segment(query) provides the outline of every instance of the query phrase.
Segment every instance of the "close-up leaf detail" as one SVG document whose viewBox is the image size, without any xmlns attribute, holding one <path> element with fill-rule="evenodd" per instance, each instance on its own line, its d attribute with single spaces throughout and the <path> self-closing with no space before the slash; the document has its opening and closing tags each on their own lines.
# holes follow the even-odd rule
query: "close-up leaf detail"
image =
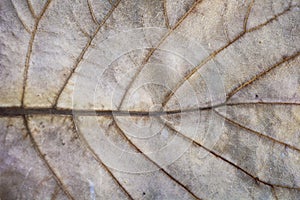
<svg viewBox="0 0 300 200">
<path fill-rule="evenodd" d="M 0 0 L 0 46 L 0 200 L 47 199 L 51 200 L 72 199 L 76 200 L 117 199 L 231 199 L 300 200 L 300 0 Z"/>
</svg>

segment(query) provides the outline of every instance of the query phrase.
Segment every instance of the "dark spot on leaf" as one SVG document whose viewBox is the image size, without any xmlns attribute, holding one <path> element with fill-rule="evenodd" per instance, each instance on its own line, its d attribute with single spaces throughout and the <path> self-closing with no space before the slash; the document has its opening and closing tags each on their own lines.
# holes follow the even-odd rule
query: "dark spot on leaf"
<svg viewBox="0 0 300 200">
<path fill-rule="evenodd" d="M 40 122 L 39 124 L 41 128 L 45 128 L 45 124 L 44 126 L 43 122 Z"/>
</svg>

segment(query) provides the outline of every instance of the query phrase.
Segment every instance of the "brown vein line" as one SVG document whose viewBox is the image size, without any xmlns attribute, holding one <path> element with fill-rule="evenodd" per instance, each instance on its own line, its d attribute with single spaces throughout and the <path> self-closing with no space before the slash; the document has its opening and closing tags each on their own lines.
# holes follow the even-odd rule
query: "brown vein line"
<svg viewBox="0 0 300 200">
<path fill-rule="evenodd" d="M 120 134 L 132 147 L 140 153 L 148 160 L 161 170 L 169 178 L 180 186 L 190 194 L 196 199 L 201 199 L 198 197 L 184 185 L 176 179 L 170 174 L 165 170 L 157 163 L 148 156 L 139 148 L 130 140 L 119 126 L 113 117 L 113 121 L 117 130 L 118 130 Z"/>
<path fill-rule="evenodd" d="M 73 66 L 71 71 L 69 75 L 66 79 L 63 85 L 58 92 L 58 93 L 54 101 L 53 107 L 57 107 L 58 100 L 69 81 L 77 68 L 82 60 L 83 60 L 83 57 L 88 49 L 91 45 L 92 41 L 93 41 L 103 25 L 104 25 L 113 12 L 116 8 L 120 2 L 122 0 L 118 0 L 117 2 L 110 10 L 101 22 L 97 27 L 95 31 L 92 36 L 88 39 L 88 41 L 86 45 L 83 49 L 80 54 L 77 58 L 75 63 Z"/>
<path fill-rule="evenodd" d="M 167 9 L 167 0 L 163 0 L 163 11 L 165 19 L 165 24 L 168 29 L 172 29 L 171 28 L 169 21 Z"/>
<path fill-rule="evenodd" d="M 69 9 L 72 14 L 72 19 L 75 23 L 76 27 L 78 27 L 78 29 L 82 32 L 85 37 L 90 38 L 90 37 L 89 33 L 84 30 L 79 23 L 76 18 L 74 14 L 74 11 L 71 9 Z"/>
<path fill-rule="evenodd" d="M 36 16 L 33 6 L 31 2 L 31 0 L 26 0 L 31 14 L 33 18 L 37 18 L 37 14 Z"/>
<path fill-rule="evenodd" d="M 19 20 L 26 31 L 27 32 L 30 34 L 31 34 L 31 30 L 30 29 L 21 18 L 13 2 L 11 0 L 11 3 L 13 7 L 16 12 L 18 20 Z"/>
<path fill-rule="evenodd" d="M 242 125 L 235 121 L 230 119 L 224 115 L 213 109 L 214 113 L 215 113 L 219 116 L 224 119 L 231 124 L 241 129 L 243 129 L 250 133 L 254 134 L 262 138 L 265 138 L 275 143 L 277 143 L 284 146 L 289 148 L 300 153 L 300 149 L 299 149 L 296 147 L 286 143 L 280 141 L 274 138 L 267 135 L 265 135 L 257 131 L 251 129 L 243 125 Z"/>
<path fill-rule="evenodd" d="M 57 185 L 53 194 L 52 195 L 51 200 L 55 200 L 56 199 L 58 194 L 60 190 L 60 186 Z"/>
<path fill-rule="evenodd" d="M 275 105 L 296 106 L 300 106 L 300 103 L 288 102 L 242 102 L 238 103 L 223 103 L 210 106 L 194 108 L 178 110 L 160 111 L 154 111 L 150 112 L 144 111 L 137 111 L 115 110 L 92 110 L 84 109 L 86 110 L 74 109 L 66 109 L 44 108 L 33 108 L 11 107 L 0 107 L 0 116 L 11 116 L 34 115 L 63 115 L 86 116 L 142 116 L 140 117 L 149 116 L 153 117 L 158 116 L 164 116 L 166 115 L 181 114 L 209 110 L 220 107 L 227 106 L 250 105 Z"/>
<path fill-rule="evenodd" d="M 96 160 L 101 167 L 103 167 L 106 172 L 111 176 L 114 181 L 128 197 L 133 200 L 133 198 L 130 194 L 125 188 L 118 180 L 114 175 L 107 165 L 103 162 L 93 149 L 88 143 L 85 138 L 80 131 L 76 126 L 73 118 L 71 118 L 73 129 L 75 133 L 78 137 L 87 150 L 90 151 L 90 152 L 95 160 Z"/>
<path fill-rule="evenodd" d="M 296 106 L 300 106 L 300 103 L 294 102 L 241 102 L 237 103 L 227 103 L 223 105 L 229 106 L 244 105 L 281 105 Z"/>
<path fill-rule="evenodd" d="M 109 3 L 113 6 L 114 6 L 114 2 L 113 4 L 112 0 L 108 0 Z"/>
<path fill-rule="evenodd" d="M 23 77 L 23 89 L 21 99 L 21 104 L 22 108 L 24 106 L 24 102 L 25 92 L 27 85 L 28 73 L 30 62 L 30 60 L 32 52 L 33 45 L 37 30 L 39 23 L 44 14 L 49 6 L 49 5 L 52 0 L 48 0 L 42 10 L 34 25 L 33 31 L 31 33 L 31 37 L 29 42 L 27 51 L 26 55 L 25 66 Z"/>
<path fill-rule="evenodd" d="M 290 6 L 286 9 L 278 14 L 275 15 L 271 18 L 265 22 L 261 24 L 249 29 L 249 30 L 246 31 L 251 32 L 252 32 L 261 28 L 271 22 L 275 20 L 279 17 L 292 9 L 292 8 L 297 7 L 299 6 L 296 5 L 292 5 L 294 6 Z"/>
<path fill-rule="evenodd" d="M 76 25 L 86 38 L 90 38 L 89 32 L 88 34 L 77 22 L 76 20 Z"/>
<path fill-rule="evenodd" d="M 57 183 L 63 191 L 67 196 L 68 198 L 72 200 L 74 199 L 67 189 L 65 187 L 62 182 L 58 176 L 52 168 L 48 162 L 45 158 L 43 154 L 37 144 L 37 143 L 34 138 L 30 130 L 28 123 L 27 117 L 24 114 L 23 117 L 23 122 L 25 126 L 26 130 L 32 144 L 38 155 L 45 164 L 46 166 L 53 176 Z"/>
<path fill-rule="evenodd" d="M 271 189 L 272 191 L 273 197 L 274 195 L 275 200 L 279 200 L 278 199 L 275 188 L 274 189 L 274 185 Z"/>
<path fill-rule="evenodd" d="M 221 52 L 228 47 L 234 43 L 242 37 L 247 33 L 246 29 L 244 29 L 243 32 L 242 32 L 236 36 L 233 40 L 228 42 L 229 43 L 225 45 L 219 49 L 210 54 L 210 55 L 200 62 L 201 63 L 194 68 L 181 80 L 176 84 L 174 89 L 172 89 L 172 91 L 167 94 L 166 95 L 165 99 L 162 104 L 163 108 L 166 104 L 180 87 L 192 76 L 203 66 L 208 62 L 214 58 Z M 254 3 L 254 0 L 252 0 L 248 7 L 244 20 L 244 24 L 248 22 L 248 18 L 250 14 L 252 7 Z"/>
<path fill-rule="evenodd" d="M 287 12 L 292 8 L 290 6 L 289 8 L 276 15 L 272 18 L 268 20 L 264 23 L 250 29 L 245 32 L 246 31 L 244 31 L 239 34 L 230 42 L 224 46 L 217 50 L 212 53 L 206 58 L 197 66 L 191 70 L 191 72 L 186 75 L 173 89 L 169 94 L 167 94 L 165 99 L 162 105 L 165 106 L 166 104 L 180 87 L 192 76 L 202 67 L 207 63 L 214 58 L 221 52 L 230 46 L 238 40 L 242 38 L 245 34 L 258 30 L 264 26 L 270 23 Z"/>
<path fill-rule="evenodd" d="M 259 178 L 254 176 L 250 173 L 244 169 L 232 162 L 223 157 L 212 150 L 204 146 L 200 143 L 186 136 L 175 129 L 167 122 L 164 122 L 164 123 L 166 126 L 168 128 L 176 133 L 177 133 L 183 137 L 189 140 L 195 145 L 202 148 L 203 149 L 211 154 L 229 164 L 242 172 L 247 175 L 251 178 L 255 180 L 257 182 L 259 182 L 270 187 L 276 187 L 283 188 L 300 190 L 300 188 L 296 188 L 285 186 L 273 184 L 270 183 L 259 179 Z"/>
<path fill-rule="evenodd" d="M 203 60 L 202 60 L 200 64 L 191 70 L 191 72 L 186 75 L 183 79 L 178 82 L 172 90 L 172 91 L 167 94 L 166 93 L 166 97 L 162 104 L 163 108 L 172 97 L 179 88 L 192 76 L 203 66 L 218 55 L 218 54 L 231 45 L 241 38 L 244 34 L 245 36 L 245 32 L 242 32 L 235 38 L 226 45 L 216 51 L 215 51 Z"/>
<path fill-rule="evenodd" d="M 99 25 L 99 23 L 96 18 L 95 14 L 92 7 L 90 0 L 87 0 L 87 2 L 90 14 L 95 24 Z"/>
<path fill-rule="evenodd" d="M 292 60 L 296 58 L 300 55 L 300 52 L 296 52 L 296 53 L 292 55 L 287 57 L 283 57 L 280 61 L 271 67 L 264 71 L 256 75 L 249 80 L 243 83 L 239 86 L 238 86 L 230 92 L 227 96 L 226 102 L 227 101 L 235 94 L 242 89 L 250 85 L 257 80 L 264 76 L 269 72 L 285 63 Z"/>
<path fill-rule="evenodd" d="M 204 0 L 196 0 L 194 4 L 192 6 L 179 20 L 172 29 L 174 29 L 174 30 L 180 25 L 181 25 L 182 22 L 187 18 L 189 14 L 193 12 L 193 11 L 196 7 L 196 6 L 202 2 Z"/>
<path fill-rule="evenodd" d="M 142 116 L 140 117 L 147 116 L 159 116 L 176 114 L 185 113 L 195 112 L 199 111 L 208 110 L 219 107 L 226 106 L 226 104 L 216 104 L 218 105 L 204 107 L 194 108 L 182 110 L 157 111 L 147 112 L 149 111 L 137 111 L 115 110 L 88 110 L 70 109 L 66 109 L 44 108 L 33 108 L 11 107 L 0 107 L 0 116 L 11 116 L 32 115 L 61 115 L 72 116 L 70 115 L 79 116 Z"/>
<path fill-rule="evenodd" d="M 151 49 L 149 53 L 146 56 L 141 65 L 137 71 L 134 75 L 132 79 L 125 89 L 125 93 L 122 96 L 118 109 L 121 107 L 129 89 L 132 85 L 142 70 L 153 54 L 165 40 L 172 32 L 176 30 L 176 29 L 187 17 L 200 2 L 202 2 L 202 0 L 197 0 L 187 12 L 182 17 L 175 25 L 175 26 L 168 31 L 161 39 L 158 43 L 156 47 Z"/>
<path fill-rule="evenodd" d="M 247 30 L 247 27 L 248 21 L 252 8 L 254 4 L 255 0 L 252 0 L 247 10 L 247 12 L 245 16 L 243 26 L 244 32 L 248 31 Z"/>
</svg>

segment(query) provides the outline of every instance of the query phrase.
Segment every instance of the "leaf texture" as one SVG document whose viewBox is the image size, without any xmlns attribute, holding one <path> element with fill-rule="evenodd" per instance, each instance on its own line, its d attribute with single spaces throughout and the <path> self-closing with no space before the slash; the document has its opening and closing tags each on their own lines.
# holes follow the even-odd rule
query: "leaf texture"
<svg viewBox="0 0 300 200">
<path fill-rule="evenodd" d="M 300 28 L 299 1 L 269 0 L 254 1 L 222 0 L 157 0 L 153 1 L 115 0 L 1 0 L 0 5 L 1 40 L 0 93 L 0 199 L 195 199 L 300 199 L 300 193 Z"/>
</svg>

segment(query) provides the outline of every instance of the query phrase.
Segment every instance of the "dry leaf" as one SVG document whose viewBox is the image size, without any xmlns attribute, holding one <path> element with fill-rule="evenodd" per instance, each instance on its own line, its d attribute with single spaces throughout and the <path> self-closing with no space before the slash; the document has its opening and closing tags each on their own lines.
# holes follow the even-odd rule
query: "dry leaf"
<svg viewBox="0 0 300 200">
<path fill-rule="evenodd" d="M 300 25 L 299 0 L 269 0 L 213 0 L 160 0 L 74 0 L 1 0 L 0 5 L 1 12 L 0 123 L 0 199 L 215 199 L 300 199 Z"/>
</svg>

